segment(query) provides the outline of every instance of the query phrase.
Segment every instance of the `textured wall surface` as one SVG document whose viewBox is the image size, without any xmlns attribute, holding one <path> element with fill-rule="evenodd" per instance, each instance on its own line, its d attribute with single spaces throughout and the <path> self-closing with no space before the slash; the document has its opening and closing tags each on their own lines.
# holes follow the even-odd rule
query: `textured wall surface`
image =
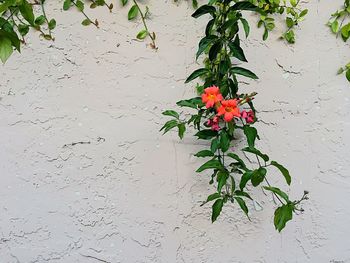
<svg viewBox="0 0 350 263">
<path fill-rule="evenodd" d="M 110 15 L 106 9 L 97 10 L 92 15 L 100 18 L 101 29 L 80 26 L 81 17 L 77 14 L 60 12 L 61 3 L 50 2 L 48 12 L 56 11 L 58 24 L 55 43 L 41 40 L 33 33 L 21 55 L 15 54 L 5 66 L 0 66 L 0 146 L 0 262 L 126 262 L 303 262 L 350 262 L 350 211 L 349 207 L 350 189 L 350 88 L 345 78 L 334 75 L 339 67 L 349 61 L 348 46 L 331 35 L 325 24 L 329 16 L 343 1 L 315 1 L 306 4 L 311 11 L 297 34 L 297 44 L 290 46 L 278 40 L 282 28 L 277 29 L 265 43 L 261 41 L 262 32 L 253 25 L 251 37 L 244 42 L 250 69 L 254 70 L 260 77 L 259 81 L 242 82 L 241 90 L 245 92 L 255 91 L 259 93 L 256 102 L 261 120 L 258 124 L 260 133 L 259 147 L 290 169 L 294 179 L 289 192 L 295 198 L 301 196 L 304 189 L 310 190 L 310 200 L 304 204 L 305 213 L 296 217 L 280 235 L 275 231 L 272 222 L 274 205 L 271 196 L 266 196 L 258 189 L 253 189 L 254 196 L 263 200 L 263 210 L 250 203 L 251 222 L 235 207 L 226 206 L 216 224 L 210 223 L 210 206 L 199 207 L 200 202 L 212 191 L 207 174 L 198 175 L 194 171 L 202 162 L 192 155 L 204 146 L 189 134 L 180 142 L 175 133 L 162 136 L 158 131 L 165 119 L 160 114 L 162 110 L 173 107 L 176 101 L 193 95 L 193 86 L 183 84 L 185 77 L 199 66 L 193 61 L 198 41 L 202 34 L 205 17 L 195 21 L 190 17 L 192 9 L 186 1 L 176 5 L 169 1 L 154 1 L 149 3 L 153 14 L 149 26 L 157 32 L 159 51 L 155 52 L 133 39 L 141 26 L 140 22 L 127 22 L 125 9 L 117 9 Z M 270 180 L 283 183 L 278 174 Z"/>
</svg>

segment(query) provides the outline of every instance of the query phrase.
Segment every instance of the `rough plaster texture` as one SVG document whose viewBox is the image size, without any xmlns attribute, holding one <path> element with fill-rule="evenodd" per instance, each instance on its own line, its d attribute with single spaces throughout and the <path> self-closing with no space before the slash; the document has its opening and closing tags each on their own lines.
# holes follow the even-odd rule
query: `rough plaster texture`
<svg viewBox="0 0 350 263">
<path fill-rule="evenodd" d="M 325 26 L 329 15 L 343 0 L 331 1 L 311 1 L 308 5 L 310 12 L 297 35 L 297 43 L 291 46 L 277 40 L 281 31 L 277 30 L 265 43 L 261 41 L 261 31 L 252 26 L 252 36 L 244 42 L 250 67 L 260 76 L 260 80 L 242 84 L 242 91 L 258 91 L 257 105 L 261 121 L 259 125 L 261 139 L 258 146 L 289 167 L 294 179 L 290 192 L 292 196 L 299 197 L 305 189 L 309 190 L 311 199 L 304 205 L 305 213 L 295 218 L 280 235 L 274 230 L 272 222 L 274 204 L 270 196 L 266 196 L 259 190 L 253 191 L 256 197 L 263 200 L 263 211 L 249 202 L 252 221 L 248 221 L 237 208 L 228 206 L 214 225 L 210 221 L 210 206 L 199 207 L 200 202 L 213 191 L 208 185 L 208 176 L 193 173 L 201 163 L 192 155 L 204 146 L 188 134 L 183 142 L 178 140 L 175 133 L 162 137 L 158 130 L 164 121 L 160 113 L 164 109 L 173 107 L 175 101 L 192 96 L 193 88 L 183 84 L 185 77 L 198 66 L 193 60 L 197 42 L 202 33 L 205 18 L 194 21 L 190 16 L 192 10 L 186 1 L 177 6 L 168 1 L 154 1 L 149 3 L 153 14 L 150 27 L 157 32 L 159 51 L 155 52 L 145 47 L 145 43 L 132 40 L 141 25 L 126 21 L 126 10 L 117 10 L 113 15 L 104 10 L 96 10 L 95 16 L 100 17 L 101 29 L 81 27 L 79 14 L 59 12 L 61 4 L 51 2 L 49 11 L 56 10 L 58 24 L 55 43 L 44 41 L 32 34 L 22 55 L 14 55 L 5 66 L 1 66 L 0 93 L 1 129 L 0 146 L 0 172 L 2 189 L 0 193 L 0 262 L 225 262 L 350 262 L 350 211 L 349 207 L 350 187 L 350 135 L 349 103 L 350 89 L 345 79 L 335 75 L 337 68 L 347 62 L 348 46 L 332 37 Z M 271 175 L 271 181 L 283 183 L 278 176 Z M 68 145 L 75 142 L 90 142 L 86 144 Z"/>
</svg>

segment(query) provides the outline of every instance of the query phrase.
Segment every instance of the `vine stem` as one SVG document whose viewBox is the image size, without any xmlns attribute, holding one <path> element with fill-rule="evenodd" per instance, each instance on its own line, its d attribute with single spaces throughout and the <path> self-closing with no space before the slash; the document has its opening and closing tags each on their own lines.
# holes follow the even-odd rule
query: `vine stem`
<svg viewBox="0 0 350 263">
<path fill-rule="evenodd" d="M 95 22 L 90 19 L 84 11 L 81 11 L 81 12 L 85 17 L 85 18 L 89 20 L 91 24 L 92 22 L 93 26 L 94 24 L 96 28 L 99 28 L 98 23 Z M 77 5 L 74 1 L 71 2 L 79 9 Z"/>
<path fill-rule="evenodd" d="M 136 6 L 141 16 L 141 19 L 145 29 L 152 42 L 151 45 L 152 48 L 157 50 L 159 48 L 156 45 L 155 41 L 155 37 L 154 32 L 152 35 L 150 32 L 147 25 L 145 20 L 146 20 L 145 14 L 142 11 L 139 5 L 136 0 L 133 0 L 134 5 Z"/>
<path fill-rule="evenodd" d="M 46 15 L 45 9 L 44 6 L 44 0 L 40 0 L 40 4 L 42 11 L 43 15 L 48 26 L 49 35 L 52 40 L 54 40 L 54 38 L 52 36 L 52 32 L 49 26 L 49 21 Z"/>
</svg>

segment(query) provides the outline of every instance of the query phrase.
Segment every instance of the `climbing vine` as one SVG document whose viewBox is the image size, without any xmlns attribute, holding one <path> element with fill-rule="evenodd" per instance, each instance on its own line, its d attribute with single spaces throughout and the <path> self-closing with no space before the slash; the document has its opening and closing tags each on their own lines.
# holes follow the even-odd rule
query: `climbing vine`
<svg viewBox="0 0 350 263">
<path fill-rule="evenodd" d="M 344 42 L 348 42 L 347 41 L 350 37 L 350 20 L 349 22 L 350 14 L 350 0 L 345 0 L 344 3 L 343 7 L 332 14 L 331 17 L 328 22 L 328 26 L 329 26 L 333 34 L 337 37 L 341 36 Z M 348 81 L 350 82 L 350 61 L 349 63 L 342 67 L 338 70 L 338 74 L 342 74 L 344 73 Z"/>
<path fill-rule="evenodd" d="M 208 14 L 210 18 L 205 29 L 205 34 L 199 43 L 196 57 L 204 56 L 204 66 L 196 70 L 187 78 L 186 84 L 199 78 L 201 83 L 195 87 L 199 96 L 176 102 L 179 107 L 192 109 L 194 111 L 189 118 L 182 117 L 176 110 L 165 110 L 162 114 L 172 118 L 160 129 L 165 133 L 177 127 L 179 137 L 182 139 L 187 127 L 191 126 L 197 131 L 195 135 L 199 140 L 207 141 L 207 148 L 198 152 L 194 156 L 207 160 L 195 172 L 210 174 L 209 183 L 215 187 L 215 191 L 202 204 L 212 202 L 212 222 L 216 221 L 222 210 L 224 205 L 228 203 L 236 204 L 249 217 L 247 200 L 253 200 L 251 193 L 251 187 L 262 187 L 263 190 L 271 192 L 280 204 L 276 209 L 274 215 L 274 224 L 278 232 L 282 230 L 295 213 L 302 211 L 300 207 L 301 202 L 307 199 L 307 191 L 299 200 L 292 200 L 286 192 L 270 183 L 269 176 L 275 174 L 276 170 L 281 173 L 287 185 L 291 184 L 292 179 L 288 170 L 282 165 L 257 148 L 256 141 L 260 139 L 258 132 L 254 125 L 258 119 L 257 113 L 253 102 L 257 94 L 253 93 L 247 94 L 239 90 L 239 79 L 243 77 L 253 79 L 258 79 L 257 75 L 248 69 L 240 66 L 237 62 L 246 63 L 247 59 L 241 46 L 239 31 L 243 30 L 247 38 L 249 34 L 249 24 L 244 17 L 244 11 L 251 11 L 265 14 L 259 7 L 247 1 L 211 0 L 208 5 L 201 6 L 191 15 L 195 18 Z M 239 150 L 239 134 L 244 134 L 246 138 L 246 146 Z M 257 159 L 255 163 L 244 161 L 242 153 L 250 155 Z"/>
</svg>

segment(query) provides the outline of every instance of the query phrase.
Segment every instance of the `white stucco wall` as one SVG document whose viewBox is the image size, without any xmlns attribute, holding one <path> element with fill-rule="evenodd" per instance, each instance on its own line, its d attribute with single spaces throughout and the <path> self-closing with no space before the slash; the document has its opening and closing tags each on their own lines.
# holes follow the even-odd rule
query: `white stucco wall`
<svg viewBox="0 0 350 263">
<path fill-rule="evenodd" d="M 226 206 L 219 220 L 213 225 L 210 221 L 210 206 L 199 207 L 200 202 L 211 192 L 206 174 L 198 175 L 194 171 L 202 162 L 192 156 L 203 146 L 188 133 L 183 141 L 178 140 L 175 133 L 162 136 L 158 131 L 165 119 L 160 114 L 162 110 L 173 107 L 175 101 L 192 96 L 193 87 L 182 82 L 196 67 L 194 56 L 206 17 L 195 21 L 190 16 L 193 10 L 185 1 L 178 6 L 169 1 L 149 1 L 153 15 L 149 25 L 157 33 L 159 49 L 158 53 L 145 47 L 145 43 L 132 40 L 141 27 L 140 23 L 129 23 L 126 18 L 127 9 L 117 10 L 111 15 L 104 8 L 92 14 L 100 19 L 101 29 L 81 27 L 79 14 L 59 12 L 61 4 L 49 3 L 49 14 L 55 8 L 58 24 L 55 42 L 42 41 L 32 33 L 21 55 L 15 54 L 5 66 L 0 66 L 0 177 L 1 181 L 0 202 L 0 262 L 202 262 L 316 262 L 350 262 L 350 211 L 349 207 L 350 187 L 350 109 L 350 87 L 344 77 L 335 76 L 338 67 L 349 62 L 348 45 L 334 39 L 325 24 L 329 16 L 343 1 L 311 1 L 308 5 L 310 12 L 297 35 L 297 44 L 288 45 L 278 40 L 281 30 L 276 30 L 265 43 L 261 41 L 262 32 L 252 25 L 252 35 L 244 44 L 249 62 L 247 66 L 260 76 L 260 80 L 241 85 L 243 91 L 258 91 L 256 102 L 262 122 L 258 123 L 261 139 L 258 146 L 289 168 L 294 178 L 289 194 L 297 199 L 305 189 L 310 190 L 310 200 L 304 204 L 305 213 L 296 217 L 281 234 L 275 232 L 272 221 L 274 205 L 270 197 L 255 188 L 254 195 L 265 201 L 263 210 L 255 209 L 253 204 L 249 203 L 251 222 L 235 207 Z M 71 146 L 64 145 L 80 141 L 91 143 Z M 283 182 L 277 174 L 274 182 Z"/>
</svg>

